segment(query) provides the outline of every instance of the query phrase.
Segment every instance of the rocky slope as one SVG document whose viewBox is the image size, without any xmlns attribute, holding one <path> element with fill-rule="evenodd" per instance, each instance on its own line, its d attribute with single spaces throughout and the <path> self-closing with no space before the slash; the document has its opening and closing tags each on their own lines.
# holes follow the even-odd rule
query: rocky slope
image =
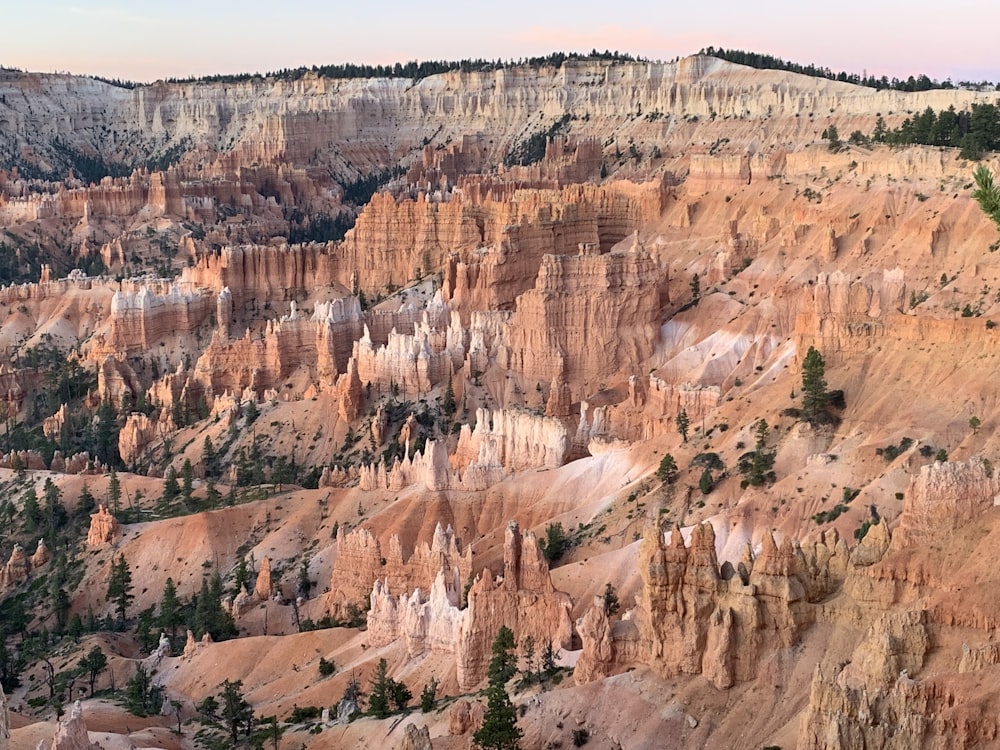
<svg viewBox="0 0 1000 750">
<path fill-rule="evenodd" d="M 595 61 L 408 80 L 257 79 L 238 83 L 156 84 L 129 90 L 71 77 L 0 72 L 0 241 L 15 283 L 0 288 L 0 396 L 4 405 L 0 590 L 4 646 L 22 677 L 9 693 L 12 748 L 68 735 L 113 746 L 194 747 L 199 702 L 237 678 L 257 714 L 286 722 L 280 747 L 466 747 L 485 707 L 477 697 L 500 625 L 513 630 L 526 673 L 557 652 L 544 677 L 512 684 L 527 747 L 567 746 L 580 729 L 604 747 L 983 747 L 996 740 L 997 577 L 988 562 L 997 528 L 994 430 L 1000 411 L 992 381 L 1000 303 L 996 231 L 969 196 L 970 165 L 948 149 L 854 146 L 831 152 L 821 131 L 870 132 L 880 114 L 891 126 L 926 106 L 963 108 L 985 96 L 964 91 L 885 92 L 695 57 L 668 64 Z M 432 678 L 447 701 L 406 729 L 396 719 L 343 722 L 354 705 L 340 701 L 353 679 L 367 692 L 379 660 L 416 695 Z M 95 645 L 110 659 L 94 689 L 116 689 L 143 667 L 165 691 L 164 714 L 140 719 L 92 697 L 64 725 L 46 722 L 85 680 L 79 660 Z M 841 391 L 824 420 L 801 421 L 803 356 L 813 346 L 825 357 L 828 388 Z M 133 593 L 122 624 L 107 586 L 119 559 L 130 567 Z M 166 577 L 190 609 L 157 641 Z M 208 601 L 231 619 L 238 637 L 212 642 Z M 79 178 L 99 161 L 130 174 L 87 185 Z M 545 145 L 526 166 L 503 161 L 533 137 Z M 655 472 L 666 452 L 676 460 L 677 480 L 663 484 Z M 304 723 L 294 708 L 329 709 Z M 773 472 L 750 482 L 754 461 Z M 97 257 L 110 273 L 86 276 Z"/>
</svg>

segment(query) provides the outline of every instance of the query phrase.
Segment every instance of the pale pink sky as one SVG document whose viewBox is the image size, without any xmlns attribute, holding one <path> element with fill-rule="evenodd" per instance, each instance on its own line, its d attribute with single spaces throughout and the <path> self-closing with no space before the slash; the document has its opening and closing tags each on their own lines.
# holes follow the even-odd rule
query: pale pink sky
<svg viewBox="0 0 1000 750">
<path fill-rule="evenodd" d="M 936 78 L 1000 80 L 996 30 L 1000 27 L 1000 4 L 983 0 L 953 0 L 945 5 L 922 0 L 847 0 L 834 4 L 781 0 L 723 0 L 674 6 L 633 0 L 615 2 L 511 0 L 487 5 L 449 0 L 421 4 L 392 0 L 376 3 L 335 0 L 255 0 L 211 2 L 184 0 L 157 4 L 116 0 L 36 0 L 8 4 L 2 15 L 3 42 L 0 46 L 0 64 L 41 71 L 68 71 L 142 80 L 164 77 L 265 70 L 338 62 L 388 63 L 413 59 L 514 58 L 563 50 L 616 49 L 656 59 L 670 59 L 712 45 L 766 52 L 797 62 L 824 65 L 835 70 L 902 77 L 923 72 Z"/>
</svg>

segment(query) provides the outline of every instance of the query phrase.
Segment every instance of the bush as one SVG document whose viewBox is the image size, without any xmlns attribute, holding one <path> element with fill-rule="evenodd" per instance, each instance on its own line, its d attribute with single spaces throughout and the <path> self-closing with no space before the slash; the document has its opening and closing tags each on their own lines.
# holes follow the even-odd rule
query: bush
<svg viewBox="0 0 1000 750">
<path fill-rule="evenodd" d="M 321 708 L 314 706 L 310 706 L 300 707 L 295 705 L 288 719 L 289 723 L 296 724 L 303 723 L 320 717 L 321 713 Z"/>
<path fill-rule="evenodd" d="M 543 554 L 546 559 L 551 565 L 561 559 L 565 553 L 570 548 L 571 543 L 561 523 L 556 522 L 547 524 L 545 538 L 541 544 Z"/>
<path fill-rule="evenodd" d="M 718 454 L 713 452 L 698 453 L 691 461 L 691 465 L 715 471 L 725 471 L 725 465 Z"/>
<path fill-rule="evenodd" d="M 329 661 L 322 657 L 321 657 L 319 661 L 318 669 L 320 676 L 326 677 L 335 674 L 336 668 L 334 661 L 330 660 Z"/>
<path fill-rule="evenodd" d="M 573 730 L 573 743 L 574 747 L 581 747 L 587 744 L 590 738 L 589 731 L 585 728 Z"/>
</svg>

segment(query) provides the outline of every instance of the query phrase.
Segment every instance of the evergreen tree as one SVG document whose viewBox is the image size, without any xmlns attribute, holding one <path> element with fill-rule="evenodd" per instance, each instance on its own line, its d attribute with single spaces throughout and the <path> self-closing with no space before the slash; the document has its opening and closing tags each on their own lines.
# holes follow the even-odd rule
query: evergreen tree
<svg viewBox="0 0 1000 750">
<path fill-rule="evenodd" d="M 182 466 L 181 475 L 182 479 L 181 492 L 185 505 L 190 509 L 192 506 L 193 480 L 193 468 L 190 459 L 186 458 Z"/>
<path fill-rule="evenodd" d="M 376 718 L 383 719 L 389 716 L 390 712 L 389 708 L 390 694 L 390 681 L 387 675 L 387 661 L 383 658 L 378 662 L 369 697 L 369 710 Z"/>
<path fill-rule="evenodd" d="M 25 531 L 34 531 L 40 527 L 44 516 L 38 501 L 38 497 L 33 485 L 25 493 L 23 497 L 23 512 L 24 518 L 23 527 Z"/>
<path fill-rule="evenodd" d="M 678 477 L 679 471 L 675 461 L 672 455 L 667 452 L 661 460 L 657 472 L 657 477 L 664 485 L 672 485 Z"/>
<path fill-rule="evenodd" d="M 126 684 L 125 691 L 125 704 L 127 709 L 137 716 L 150 716 L 158 712 L 160 708 L 160 698 L 162 689 L 154 685 L 151 676 L 140 661 L 136 673 Z"/>
<path fill-rule="evenodd" d="M 699 489 L 703 495 L 708 495 L 714 487 L 714 479 L 712 475 L 711 470 L 706 468 L 702 473 L 699 482 Z"/>
<path fill-rule="evenodd" d="M 495 677 L 503 684 L 509 681 L 516 672 L 516 658 L 511 651 L 516 647 L 513 632 L 504 625 L 500 628 L 491 648 L 492 655 L 489 667 L 488 674 L 491 679 Z"/>
<path fill-rule="evenodd" d="M 241 557 L 237 564 L 234 574 L 234 595 L 241 593 L 246 593 L 247 589 L 247 584 L 249 580 L 249 569 L 245 558 Z"/>
<path fill-rule="evenodd" d="M 517 715 L 504 686 L 513 674 L 515 660 L 511 653 L 514 646 L 513 633 L 505 626 L 501 626 L 492 648 L 492 656 L 489 668 L 489 686 L 487 690 L 487 707 L 482 726 L 472 734 L 475 746 L 484 750 L 518 750 L 522 731 L 517 725 Z"/>
<path fill-rule="evenodd" d="M 247 737 L 251 735 L 253 724 L 253 708 L 247 701 L 242 692 L 243 685 L 241 680 L 231 681 L 227 679 L 221 686 L 222 690 L 221 697 L 221 717 L 225 722 L 229 729 L 232 746 L 236 746 L 239 738 L 240 729 L 243 728 Z"/>
<path fill-rule="evenodd" d="M 203 443 L 202 458 L 202 462 L 204 466 L 206 476 L 210 476 L 214 473 L 215 451 L 213 443 L 210 436 L 206 435 Z"/>
<path fill-rule="evenodd" d="M 60 501 L 62 492 L 49 476 L 44 483 L 44 494 L 46 503 L 47 533 L 49 549 L 55 550 L 56 545 L 56 531 L 64 525 L 68 518 L 67 511 Z"/>
<path fill-rule="evenodd" d="M 985 165 L 979 165 L 974 172 L 974 180 L 977 186 L 972 195 L 984 213 L 989 218 L 1000 228 L 1000 187 L 996 186 L 992 172 Z"/>
<path fill-rule="evenodd" d="M 675 421 L 677 429 L 684 443 L 688 443 L 688 436 L 690 424 L 690 421 L 686 412 L 686 409 L 682 408 L 676 417 Z"/>
<path fill-rule="evenodd" d="M 96 501 L 86 482 L 84 482 L 79 495 L 76 512 L 77 516 L 85 518 L 96 509 Z"/>
<path fill-rule="evenodd" d="M 541 544 L 542 553 L 548 563 L 553 564 L 562 558 L 566 551 L 571 545 L 570 539 L 566 534 L 561 522 L 547 524 L 545 538 Z"/>
<path fill-rule="evenodd" d="M 691 290 L 692 301 L 696 303 L 700 300 L 701 294 L 699 274 L 695 273 L 693 275 L 689 285 Z"/>
<path fill-rule="evenodd" d="M 606 617 L 610 618 L 620 610 L 620 604 L 615 587 L 608 581 L 603 594 L 603 604 Z"/>
<path fill-rule="evenodd" d="M 170 634 L 171 641 L 175 638 L 177 627 L 183 623 L 183 606 L 177 595 L 176 589 L 172 578 L 168 577 L 165 583 L 159 607 L 158 625 Z"/>
<path fill-rule="evenodd" d="M 432 678 L 430 682 L 425 685 L 421 693 L 420 701 L 421 703 L 421 712 L 426 713 L 432 711 L 436 703 L 436 695 L 438 684 L 436 678 Z"/>
<path fill-rule="evenodd" d="M 395 707 L 396 711 L 402 711 L 406 709 L 409 702 L 413 696 L 411 691 L 403 682 L 390 679 L 390 697 Z"/>
<path fill-rule="evenodd" d="M 117 517 L 120 510 L 120 501 L 122 492 L 120 482 L 114 469 L 112 469 L 109 475 L 107 491 L 108 499 L 108 504 L 113 514 Z"/>
<path fill-rule="evenodd" d="M 124 625 L 128 608 L 134 598 L 132 591 L 131 573 L 128 564 L 123 555 L 118 555 L 112 562 L 106 600 L 113 602 L 121 624 Z"/>
<path fill-rule="evenodd" d="M 814 422 L 829 402 L 829 396 L 825 379 L 825 363 L 819 351 L 810 346 L 803 360 L 802 369 L 802 396 L 803 400 L 802 417 L 809 422 Z"/>
<path fill-rule="evenodd" d="M 177 480 L 176 473 L 171 466 L 167 471 L 163 491 L 161 497 L 161 503 L 167 504 L 174 500 L 181 492 L 180 486 Z"/>
<path fill-rule="evenodd" d="M 95 645 L 80 661 L 78 666 L 89 674 L 90 695 L 93 696 L 95 688 L 95 683 L 98 675 L 106 669 L 108 661 L 106 656 L 100 647 Z"/>
<path fill-rule="evenodd" d="M 450 422 L 456 411 L 456 399 L 453 384 L 452 376 L 449 377 L 442 403 L 442 411 L 447 421 Z"/>
</svg>

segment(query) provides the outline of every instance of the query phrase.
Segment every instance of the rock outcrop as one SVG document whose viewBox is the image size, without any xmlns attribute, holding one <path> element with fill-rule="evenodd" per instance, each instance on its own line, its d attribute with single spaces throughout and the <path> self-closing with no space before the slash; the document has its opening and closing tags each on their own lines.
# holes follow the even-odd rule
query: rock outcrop
<svg viewBox="0 0 1000 750">
<path fill-rule="evenodd" d="M 43 740 L 39 743 L 38 750 L 101 750 L 100 745 L 90 741 L 80 702 L 76 701 L 67 719 L 60 721 L 57 728 L 51 744 Z"/>
<path fill-rule="evenodd" d="M 916 544 L 929 533 L 957 529 L 980 515 L 1000 502 L 1000 476 L 996 475 L 992 466 L 983 457 L 975 457 L 966 462 L 935 462 L 921 467 L 919 475 L 913 477 L 905 495 L 904 506 L 899 525 L 893 536 L 893 548 L 898 549 Z"/>
<path fill-rule="evenodd" d="M 468 606 L 463 619 L 457 649 L 458 683 L 464 689 L 471 689 L 485 677 L 493 640 L 502 625 L 511 629 L 518 644 L 530 635 L 539 649 L 549 644 L 553 649 L 567 649 L 571 644 L 572 624 L 569 615 L 572 603 L 568 594 L 555 590 L 548 569 L 534 533 L 529 531 L 522 535 L 516 523 L 510 522 L 507 529 L 504 546 L 504 568 L 502 576 L 495 577 L 486 569 L 479 575 L 468 592 Z"/>
<path fill-rule="evenodd" d="M 830 573 L 832 559 L 846 564 L 846 551 L 838 551 L 836 538 L 822 540 L 808 546 L 808 554 L 785 538 L 779 548 L 769 531 L 764 533 L 760 555 L 748 565 L 742 563 L 738 571 L 729 564 L 720 569 L 716 556 L 714 528 L 706 522 L 692 527 L 689 546 L 676 526 L 667 546 L 654 526 L 647 527 L 639 550 L 639 571 L 644 584 L 634 612 L 612 630 L 599 596 L 577 626 L 584 646 L 577 678 L 580 683 L 612 673 L 620 663 L 636 658 L 665 675 L 702 674 L 719 689 L 755 678 L 760 661 L 769 649 L 794 645 L 802 628 L 815 618 L 808 601 L 829 594 L 829 586 L 843 580 L 843 574 Z"/>
<path fill-rule="evenodd" d="M 44 539 L 40 538 L 37 544 L 35 552 L 29 557 L 22 546 L 18 542 L 14 544 L 9 558 L 4 566 L 0 568 L 0 592 L 4 592 L 27 580 L 34 572 L 50 560 L 51 554 L 45 544 Z"/>
<path fill-rule="evenodd" d="M 91 520 L 87 538 L 87 545 L 93 547 L 101 547 L 113 543 L 121 532 L 121 527 L 116 517 L 110 513 L 104 504 L 100 504 L 97 513 L 91 515 Z"/>
<path fill-rule="evenodd" d="M 399 745 L 399 750 L 432 750 L 432 745 L 429 732 L 427 725 L 423 725 L 418 728 L 415 724 L 411 722 L 405 726 L 403 739 Z"/>
<path fill-rule="evenodd" d="M 390 537 L 388 549 L 384 551 L 378 539 L 363 527 L 347 533 L 342 526 L 337 535 L 337 554 L 332 573 L 328 600 L 334 612 L 341 613 L 350 605 L 359 605 L 378 583 L 380 587 L 380 602 L 389 596 L 389 591 L 404 592 L 424 591 L 433 593 L 435 586 L 441 576 L 439 590 L 443 593 L 450 587 L 452 593 L 469 578 L 472 568 L 471 548 L 462 552 L 461 542 L 449 525 L 445 530 L 437 523 L 431 542 L 418 543 L 410 556 L 404 559 L 403 548 L 397 535 Z"/>
</svg>

